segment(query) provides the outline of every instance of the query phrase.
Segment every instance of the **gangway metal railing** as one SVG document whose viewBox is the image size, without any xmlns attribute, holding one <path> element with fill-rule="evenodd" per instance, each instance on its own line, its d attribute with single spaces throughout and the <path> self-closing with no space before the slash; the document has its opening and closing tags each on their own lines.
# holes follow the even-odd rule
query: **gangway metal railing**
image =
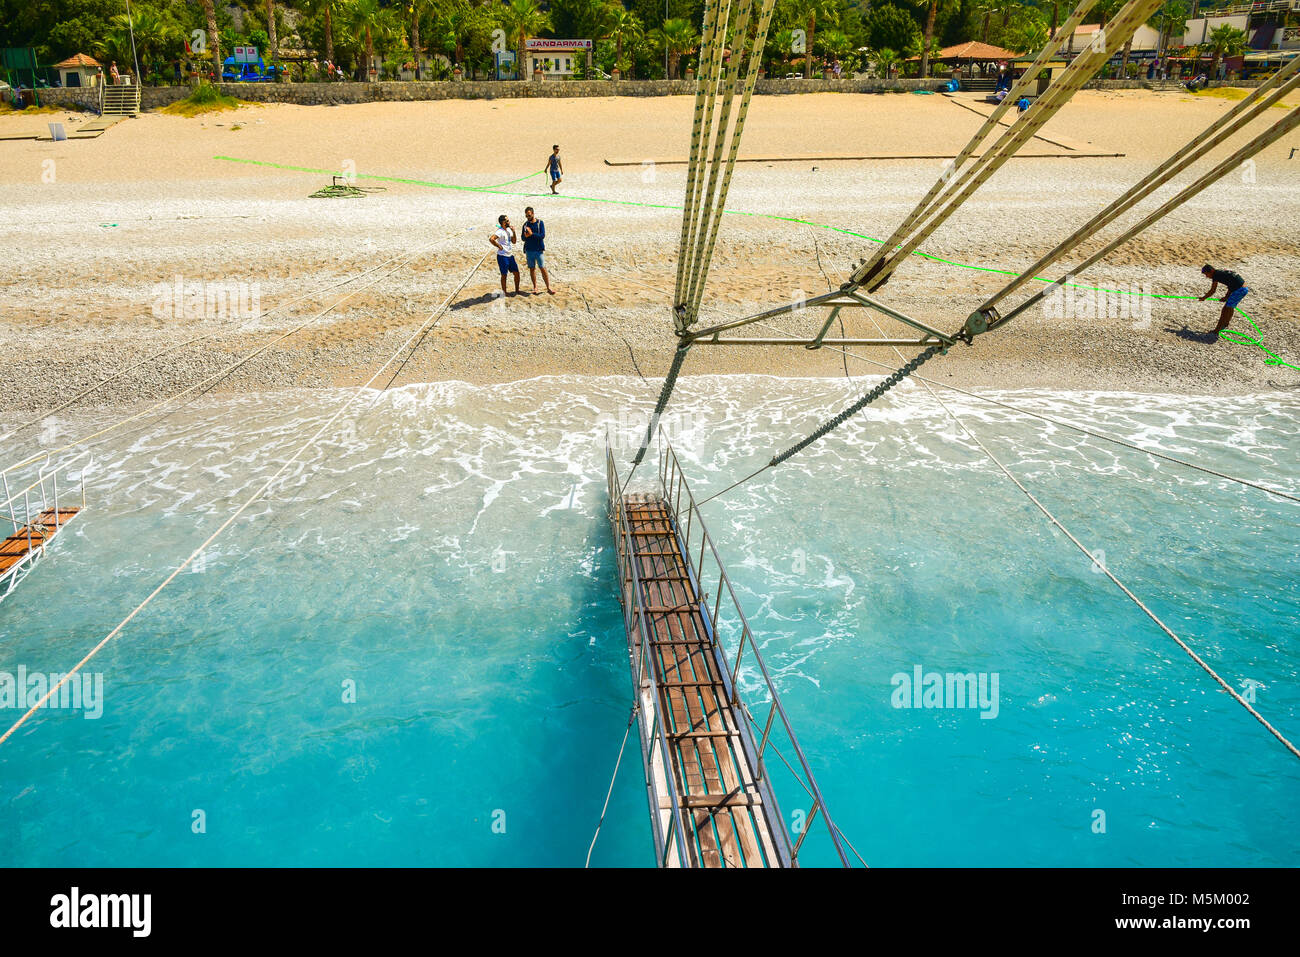
<svg viewBox="0 0 1300 957">
<path fill-rule="evenodd" d="M 648 790 L 651 796 L 667 791 L 671 800 L 669 822 L 666 828 L 652 800 L 651 819 L 655 845 L 658 850 L 657 866 L 666 867 L 673 856 L 675 865 L 683 868 L 690 867 L 684 842 L 681 838 L 687 831 L 676 788 L 672 786 L 673 768 L 653 688 L 646 688 L 647 653 L 651 630 L 646 619 L 646 602 L 637 562 L 631 559 L 635 550 L 622 496 L 622 487 L 611 445 L 606 441 L 607 480 L 611 521 L 615 531 L 615 543 L 619 569 L 620 597 L 626 634 L 638 636 L 632 673 L 634 692 L 643 713 L 652 715 L 648 731 L 643 721 L 639 749 Z"/>
<path fill-rule="evenodd" d="M 658 432 L 658 495 L 675 517 L 679 547 L 700 604 L 699 612 L 719 657 L 731 707 L 749 724 L 740 723 L 741 740 L 766 801 L 771 801 L 776 825 L 782 830 L 776 842 L 781 865 L 798 867 L 798 854 L 819 820 L 842 867 L 853 867 L 845 850 L 846 841 L 834 823 L 743 610 L 676 455 L 661 426 Z M 627 635 L 636 637 L 636 656 L 632 664 L 635 689 L 652 706 L 654 694 L 644 695 L 651 630 L 646 619 L 646 596 L 637 562 L 630 559 L 636 552 L 626 513 L 626 490 L 607 440 L 606 453 L 608 492 L 620 574 L 620 592 Z M 653 792 L 656 782 L 668 784 L 672 810 L 666 828 L 652 806 L 652 819 L 662 867 L 672 855 L 680 866 L 689 866 L 684 848 L 676 836 L 688 833 L 673 783 L 673 772 L 662 721 L 656 711 L 649 734 L 643 735 L 642 756 L 648 786 Z M 780 814 L 772 784 L 768 759 L 775 755 L 812 805 L 793 844 Z M 720 629 L 738 637 L 732 660 L 719 633 Z M 741 692 L 740 678 L 758 678 L 753 692 Z M 793 754 L 793 765 L 781 751 Z M 853 850 L 854 857 L 865 866 L 865 861 Z M 761 723 L 754 715 L 766 711 Z"/>
<path fill-rule="evenodd" d="M 0 535 L 0 540 L 14 538 L 25 539 L 26 549 L 18 561 L 0 570 L 0 599 L 7 597 L 43 555 L 47 544 L 85 505 L 85 466 L 75 480 L 67 476 L 72 467 L 91 454 L 88 450 L 56 466 L 50 465 L 48 456 L 34 481 L 17 491 L 11 491 L 7 475 L 1 476 L 4 499 L 0 504 L 0 520 L 13 528 Z M 36 529 L 47 514 L 52 522 L 50 534 L 38 534 Z M 77 505 L 69 507 L 68 492 L 78 493 Z M 60 500 L 60 477 L 64 484 L 62 504 Z M 17 511 L 20 499 L 22 511 Z"/>
</svg>

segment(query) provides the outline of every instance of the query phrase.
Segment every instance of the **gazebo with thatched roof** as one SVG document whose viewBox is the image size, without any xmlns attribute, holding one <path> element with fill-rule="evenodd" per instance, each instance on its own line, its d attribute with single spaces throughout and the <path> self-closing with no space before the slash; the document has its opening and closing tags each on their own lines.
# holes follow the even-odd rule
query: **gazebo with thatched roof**
<svg viewBox="0 0 1300 957">
<path fill-rule="evenodd" d="M 955 70 L 959 70 L 966 76 L 974 76 L 972 68 L 977 69 L 981 76 L 995 74 L 999 66 L 1008 65 L 1020 56 L 1013 51 L 978 41 L 970 41 L 944 48 L 932 57 L 933 61 L 943 63 Z"/>
</svg>

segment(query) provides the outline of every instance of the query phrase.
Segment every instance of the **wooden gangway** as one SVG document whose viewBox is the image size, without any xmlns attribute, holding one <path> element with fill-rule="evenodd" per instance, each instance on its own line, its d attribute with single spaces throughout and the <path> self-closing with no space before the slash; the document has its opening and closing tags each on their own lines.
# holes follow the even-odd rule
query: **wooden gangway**
<svg viewBox="0 0 1300 957">
<path fill-rule="evenodd" d="M 48 470 L 42 469 L 37 479 L 25 488 L 13 493 L 9 491 L 8 477 L 4 478 L 4 501 L 0 502 L 0 519 L 10 533 L 0 541 L 0 599 L 7 597 L 27 575 L 44 555 L 47 545 L 85 506 L 84 469 L 79 480 L 80 501 L 75 504 L 68 502 L 69 489 L 64 488 L 62 503 L 60 499 L 60 475 L 71 463 L 58 468 Z"/>
<path fill-rule="evenodd" d="M 661 435 L 658 489 L 629 494 L 620 482 L 612 451 L 607 449 L 611 524 L 615 540 L 630 664 L 637 701 L 642 761 L 658 864 L 669 867 L 797 867 L 799 848 L 819 813 L 843 865 L 849 863 L 758 650 L 672 450 Z M 809 806 L 798 808 L 801 827 L 793 844 L 765 763 L 775 752 L 801 788 Z M 757 681 L 768 712 L 764 726 L 757 722 L 736 685 L 742 661 L 747 665 L 746 682 Z M 736 636 L 735 663 L 731 664 L 716 630 L 720 625 Z M 778 737 L 797 758 L 793 765 L 775 748 Z"/>
</svg>

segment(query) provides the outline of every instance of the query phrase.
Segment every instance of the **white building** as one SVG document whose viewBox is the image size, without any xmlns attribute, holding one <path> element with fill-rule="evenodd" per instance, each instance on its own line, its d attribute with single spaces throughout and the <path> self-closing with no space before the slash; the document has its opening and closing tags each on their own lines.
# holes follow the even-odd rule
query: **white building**
<svg viewBox="0 0 1300 957">
<path fill-rule="evenodd" d="M 96 85 L 102 66 L 94 59 L 87 55 L 79 53 L 53 66 L 59 73 L 60 83 L 64 88 L 91 87 Z"/>
<path fill-rule="evenodd" d="M 1089 48 L 1094 42 L 1099 43 L 1103 42 L 1099 36 L 1100 24 L 1084 24 L 1077 27 L 1072 37 L 1062 48 L 1067 53 L 1076 54 Z M 1159 31 L 1147 25 L 1142 25 L 1134 32 L 1131 53 L 1153 53 L 1159 49 Z"/>
<path fill-rule="evenodd" d="M 561 77 L 573 75 L 576 65 L 583 64 L 586 70 L 590 70 L 593 45 L 593 40 L 568 39 L 532 38 L 525 41 L 525 58 L 523 78 L 531 79 L 538 70 L 546 77 Z"/>
<path fill-rule="evenodd" d="M 1204 43 L 1215 29 L 1226 24 L 1246 32 L 1248 46 L 1255 50 L 1279 50 L 1300 49 L 1300 0 L 1255 0 L 1255 2 L 1227 7 L 1215 15 L 1189 20 L 1183 43 L 1188 46 Z"/>
<path fill-rule="evenodd" d="M 1203 17 L 1188 21 L 1186 30 L 1183 36 L 1183 46 L 1196 46 L 1208 41 L 1209 36 L 1221 26 L 1228 25 L 1246 32 L 1248 27 L 1249 14 L 1242 13 L 1236 15 Z"/>
</svg>

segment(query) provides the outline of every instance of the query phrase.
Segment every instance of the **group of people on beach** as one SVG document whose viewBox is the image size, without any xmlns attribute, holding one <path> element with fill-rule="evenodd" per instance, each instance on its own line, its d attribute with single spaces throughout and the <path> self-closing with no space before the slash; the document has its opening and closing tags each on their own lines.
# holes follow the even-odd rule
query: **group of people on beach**
<svg viewBox="0 0 1300 957">
<path fill-rule="evenodd" d="M 529 206 L 524 210 L 525 220 L 522 226 L 522 245 L 530 275 L 533 295 L 538 293 L 536 272 L 540 270 L 547 293 L 554 294 L 544 260 L 546 230 L 544 221 L 536 217 L 533 207 Z M 514 279 L 514 295 L 520 292 L 521 275 L 514 253 L 514 246 L 520 239 L 507 214 L 501 214 L 497 220 L 497 228 L 489 238 L 489 242 L 496 250 L 502 294 L 512 295 L 507 287 L 507 277 L 513 273 Z M 560 146 L 555 144 L 543 170 L 547 173 L 552 194 L 557 194 L 557 187 L 562 180 L 563 169 L 560 157 Z"/>
<path fill-rule="evenodd" d="M 497 220 L 497 227 L 488 240 L 496 251 L 502 295 L 512 295 L 507 286 L 508 276 L 514 275 L 514 295 L 520 292 L 521 274 L 514 253 L 514 246 L 521 240 L 507 214 L 500 214 Z M 522 242 L 534 294 L 538 293 L 536 273 L 540 270 L 547 294 L 554 294 L 544 260 L 546 230 L 545 223 L 536 216 L 532 206 L 524 209 L 525 220 L 522 226 Z M 1206 264 L 1200 271 L 1213 285 L 1199 300 L 1205 301 L 1223 285 L 1225 292 L 1220 318 L 1213 333 L 1217 334 L 1228 326 L 1237 307 L 1250 291 L 1241 276 L 1235 272 Z M 552 194 L 556 194 L 563 173 L 558 144 L 554 146 L 544 169 L 548 176 Z M 1010 77 L 1004 72 L 999 78 L 999 92 L 1004 92 L 1010 84 Z"/>
<path fill-rule="evenodd" d="M 538 294 L 536 271 L 540 270 L 547 293 L 553 295 L 544 258 L 546 229 L 543 220 L 536 218 L 534 208 L 530 206 L 524 210 L 525 221 L 522 226 L 522 243 L 532 283 L 532 294 Z M 507 288 L 507 277 L 512 273 L 514 277 L 514 294 L 519 294 L 521 277 L 513 246 L 520 239 L 507 214 L 498 216 L 498 227 L 489 238 L 490 244 L 496 248 L 496 256 L 500 274 L 501 291 L 505 295 L 512 295 Z"/>
</svg>

